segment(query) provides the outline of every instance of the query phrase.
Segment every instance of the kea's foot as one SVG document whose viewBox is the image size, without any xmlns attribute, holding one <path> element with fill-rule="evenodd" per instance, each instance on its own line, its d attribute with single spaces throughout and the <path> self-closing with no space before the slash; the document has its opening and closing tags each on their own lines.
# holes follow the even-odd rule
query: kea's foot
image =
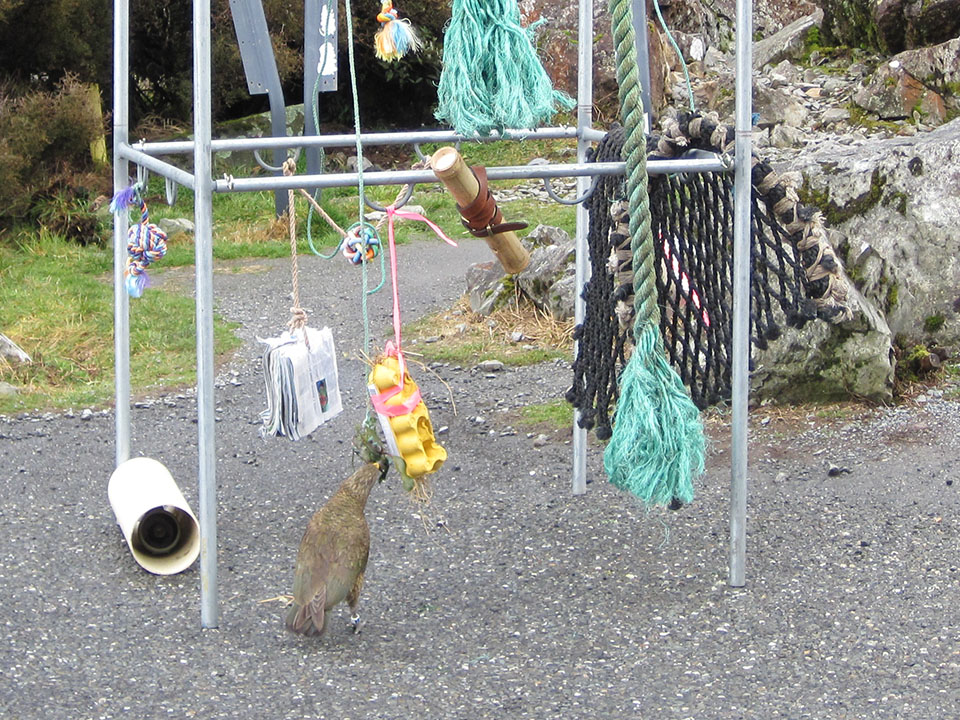
<svg viewBox="0 0 960 720">
<path fill-rule="evenodd" d="M 349 626 L 352 627 L 354 634 L 359 634 L 361 631 L 363 623 L 359 614 L 355 614 L 350 617 Z"/>
</svg>

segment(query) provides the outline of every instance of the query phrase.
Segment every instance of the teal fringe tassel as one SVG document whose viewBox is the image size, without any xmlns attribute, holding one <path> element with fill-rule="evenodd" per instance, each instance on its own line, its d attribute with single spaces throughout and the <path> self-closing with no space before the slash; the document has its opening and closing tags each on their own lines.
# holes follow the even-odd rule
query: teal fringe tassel
<svg viewBox="0 0 960 720">
<path fill-rule="evenodd" d="M 612 437 L 604 453 L 604 466 L 611 483 L 638 496 L 647 505 L 669 505 L 676 500 L 685 504 L 692 502 L 694 495 L 693 478 L 704 471 L 705 439 L 698 409 L 694 405 L 679 376 L 669 364 L 662 350 L 658 328 L 654 325 L 647 325 L 638 341 L 633 354 L 622 372 Z"/>
<path fill-rule="evenodd" d="M 459 133 L 468 137 L 509 129 L 533 129 L 549 121 L 558 109 L 571 109 L 575 103 L 568 95 L 555 89 L 539 60 L 532 42 L 532 27 L 521 28 L 517 0 L 453 0 L 452 18 L 444 37 L 443 68 L 439 84 L 437 119 L 448 123 Z"/>
</svg>

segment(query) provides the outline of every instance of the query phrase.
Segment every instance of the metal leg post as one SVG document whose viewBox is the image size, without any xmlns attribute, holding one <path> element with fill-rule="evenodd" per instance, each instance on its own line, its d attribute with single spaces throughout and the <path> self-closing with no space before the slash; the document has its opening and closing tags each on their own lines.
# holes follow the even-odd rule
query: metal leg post
<svg viewBox="0 0 960 720">
<path fill-rule="evenodd" d="M 749 344 L 751 205 L 752 186 L 751 179 L 752 124 L 751 116 L 752 68 L 752 0 L 738 0 L 736 34 L 737 43 L 735 169 L 734 282 L 732 409 L 732 445 L 729 585 L 737 587 L 745 585 L 748 413 L 749 385 Z"/>
<path fill-rule="evenodd" d="M 115 360 L 115 453 L 118 466 L 129 458 L 131 427 L 130 394 L 129 311 L 129 300 L 125 287 L 124 271 L 126 262 L 128 219 L 126 213 L 118 213 L 113 216 L 114 234 L 114 338 Z M 129 0 L 116 0 L 114 10 L 114 91 L 113 134 L 114 156 L 114 192 L 124 188 L 129 184 L 129 162 L 119 154 L 121 146 L 128 143 L 129 83 Z"/>
<path fill-rule="evenodd" d="M 201 541 L 200 559 L 201 569 L 201 624 L 205 629 L 219 626 L 219 609 L 217 599 L 217 557 L 216 458 L 214 423 L 214 375 L 212 237 L 211 96 L 210 21 L 210 0 L 194 0 L 194 108 L 195 244 L 197 355 L 197 385 L 199 481 L 199 518 Z"/>
<path fill-rule="evenodd" d="M 577 127 L 578 131 L 577 160 L 579 164 L 585 162 L 590 143 L 585 137 L 585 130 L 590 128 L 592 121 L 593 86 L 592 81 L 593 8 L 591 0 L 582 0 L 579 4 L 578 44 L 578 90 Z M 585 311 L 585 303 L 582 297 L 583 287 L 589 279 L 589 263 L 587 241 L 589 221 L 586 209 L 581 202 L 576 207 L 576 271 L 575 323 L 579 324 L 583 322 Z M 575 409 L 573 428 L 573 473 L 572 494 L 583 494 L 586 490 L 586 464 L 587 432 L 579 426 L 580 411 Z M 589 189 L 590 178 L 582 177 L 577 179 L 577 193 L 580 197 Z"/>
</svg>

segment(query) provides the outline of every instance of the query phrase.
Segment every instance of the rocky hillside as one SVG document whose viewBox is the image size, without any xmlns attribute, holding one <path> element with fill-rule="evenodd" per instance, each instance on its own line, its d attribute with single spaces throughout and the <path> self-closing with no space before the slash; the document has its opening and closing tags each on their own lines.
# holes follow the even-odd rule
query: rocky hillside
<svg viewBox="0 0 960 720">
<path fill-rule="evenodd" d="M 960 47 L 960 0 L 818 0 L 760 1 L 754 2 L 753 107 L 755 152 L 788 180 L 804 203 L 821 211 L 852 285 L 859 291 L 862 311 L 857 321 L 838 328 L 817 323 L 789 334 L 761 356 L 754 382 L 759 394 L 784 398 L 799 376 L 824 378 L 824 395 L 853 394 L 881 399 L 891 396 L 895 357 L 932 351 L 935 359 L 955 355 L 960 335 L 960 172 Z M 732 123 L 735 77 L 734 0 L 662 0 L 660 5 L 670 36 L 662 29 L 650 0 L 651 87 L 659 119 L 688 106 L 691 93 L 697 112 L 714 113 Z M 569 89 L 576 62 L 576 7 L 536 0 L 520 0 L 528 19 L 548 18 L 542 45 L 556 83 Z M 615 94 L 606 2 L 595 2 L 596 44 L 595 84 L 600 124 L 610 120 L 615 110 L 604 109 Z"/>
</svg>

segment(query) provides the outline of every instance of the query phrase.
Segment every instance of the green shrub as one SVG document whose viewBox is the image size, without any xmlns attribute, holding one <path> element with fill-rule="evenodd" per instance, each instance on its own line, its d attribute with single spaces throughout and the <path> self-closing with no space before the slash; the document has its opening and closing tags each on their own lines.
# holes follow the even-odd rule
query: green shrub
<svg viewBox="0 0 960 720">
<path fill-rule="evenodd" d="M 92 108 L 89 88 L 69 74 L 51 91 L 33 90 L 17 97 L 9 88 L 0 91 L 0 223 L 8 224 L 14 221 L 38 221 L 53 231 L 73 235 L 71 215 L 75 217 L 80 211 L 72 200 L 88 201 L 98 189 L 109 194 L 110 182 L 105 172 L 103 178 L 93 172 L 89 144 L 105 132 L 98 108 Z M 85 224 L 80 233 L 90 229 Z M 63 213 L 54 212 L 59 206 Z M 45 206 L 48 201 L 53 207 Z"/>
</svg>

